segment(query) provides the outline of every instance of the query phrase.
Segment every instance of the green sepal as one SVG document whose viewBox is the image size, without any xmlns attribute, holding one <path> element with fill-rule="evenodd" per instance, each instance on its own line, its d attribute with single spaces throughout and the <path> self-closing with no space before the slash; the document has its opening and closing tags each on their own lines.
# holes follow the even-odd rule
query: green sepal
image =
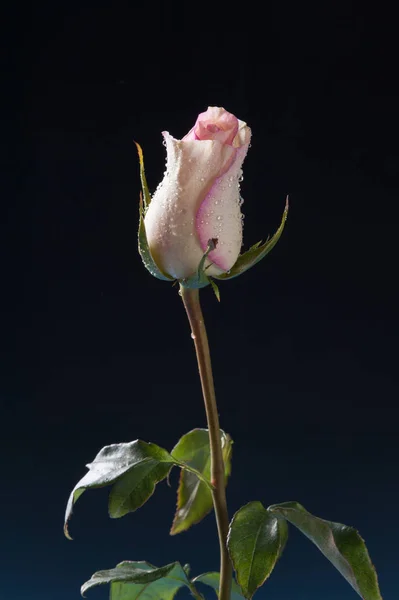
<svg viewBox="0 0 399 600">
<path fill-rule="evenodd" d="M 379 588 L 377 575 L 364 542 L 360 535 L 354 528 L 342 524 L 324 520 L 309 513 L 303 506 L 296 502 L 285 502 L 285 503 L 273 505 L 268 508 L 269 513 L 282 517 L 294 525 L 307 537 L 312 541 L 348 582 L 363 600 L 382 600 Z"/>
<path fill-rule="evenodd" d="M 143 152 L 141 146 L 136 142 L 134 142 L 136 146 L 138 152 L 140 169 L 140 177 L 142 186 L 144 206 L 144 211 L 146 211 L 151 202 L 151 198 L 145 174 L 144 163 Z"/>
<path fill-rule="evenodd" d="M 190 277 L 179 280 L 179 282 L 183 287 L 190 288 L 197 288 L 197 289 L 205 287 L 211 283 L 210 278 L 206 274 L 206 270 L 205 263 L 209 253 L 215 249 L 217 244 L 217 239 L 210 239 L 206 250 L 201 259 L 197 269 L 197 272 Z"/>
<path fill-rule="evenodd" d="M 219 288 L 212 278 L 209 278 L 209 282 L 216 297 L 218 301 L 219 303 L 220 301 L 220 293 Z"/>
<path fill-rule="evenodd" d="M 239 276 L 252 267 L 265 257 L 273 248 L 277 243 L 280 238 L 284 228 L 288 213 L 289 204 L 288 203 L 288 196 L 286 197 L 286 203 L 282 218 L 281 223 L 275 234 L 270 239 L 268 238 L 262 245 L 261 241 L 256 243 L 247 251 L 240 255 L 232 268 L 226 273 L 212 276 L 219 280 L 227 280 Z"/>
<path fill-rule="evenodd" d="M 81 593 L 83 597 L 86 591 L 98 585 L 105 584 L 110 584 L 110 600 L 135 600 L 141 596 L 151 600 L 172 600 L 181 587 L 186 586 L 191 590 L 193 586 L 189 580 L 184 569 L 178 561 L 158 568 L 145 561 L 123 561 L 112 569 L 97 572 L 92 575 L 91 579 L 84 583 L 81 588 Z"/>
<path fill-rule="evenodd" d="M 151 274 L 155 277 L 161 280 L 168 281 L 174 281 L 174 279 L 163 273 L 158 266 L 154 260 L 151 254 L 148 243 L 146 233 L 144 219 L 144 210 L 142 197 L 140 194 L 139 218 L 138 245 L 138 249 L 144 265 Z"/>
<path fill-rule="evenodd" d="M 153 276 L 161 280 L 168 281 L 174 281 L 174 279 L 163 272 L 156 263 L 150 252 L 145 227 L 144 219 L 145 213 L 151 201 L 151 199 L 146 179 L 144 167 L 143 153 L 139 144 L 135 142 L 138 151 L 140 166 L 140 175 L 142 186 L 142 193 L 140 193 L 139 212 L 138 248 L 141 257 L 144 265 Z"/>
</svg>

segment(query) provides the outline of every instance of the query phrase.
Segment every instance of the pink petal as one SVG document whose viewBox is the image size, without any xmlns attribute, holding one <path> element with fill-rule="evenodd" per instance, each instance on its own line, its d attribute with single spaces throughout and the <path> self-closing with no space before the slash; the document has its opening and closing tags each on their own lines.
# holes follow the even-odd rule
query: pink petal
<svg viewBox="0 0 399 600">
<path fill-rule="evenodd" d="M 166 132 L 163 132 L 167 148 L 167 168 L 164 178 L 155 193 L 145 217 L 147 237 L 153 257 L 163 271 L 178 279 L 187 277 L 195 273 L 203 254 L 196 230 L 196 215 L 201 204 L 218 177 L 229 169 L 237 151 L 231 146 L 215 141 L 176 140 Z"/>
<path fill-rule="evenodd" d="M 196 218 L 196 228 L 202 249 L 206 250 L 210 239 L 217 239 L 217 246 L 209 255 L 209 259 L 214 264 L 207 269 L 208 274 L 218 274 L 222 271 L 228 271 L 235 263 L 240 253 L 242 242 L 242 229 L 243 229 L 239 188 L 239 179 L 242 173 L 241 166 L 248 149 L 248 144 L 236 150 L 235 158 L 229 169 L 216 179 L 199 209 Z"/>
<path fill-rule="evenodd" d="M 220 107 L 209 107 L 208 110 L 200 114 L 197 119 L 195 126 L 182 140 L 190 140 L 194 139 L 201 140 L 217 140 L 224 144 L 232 145 L 233 141 L 237 134 L 239 126 L 239 121 L 233 114 Z"/>
</svg>

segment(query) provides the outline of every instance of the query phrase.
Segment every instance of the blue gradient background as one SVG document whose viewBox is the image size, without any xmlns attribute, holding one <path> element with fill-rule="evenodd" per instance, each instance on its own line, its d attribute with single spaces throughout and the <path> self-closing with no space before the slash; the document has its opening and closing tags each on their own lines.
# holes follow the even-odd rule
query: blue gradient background
<svg viewBox="0 0 399 600">
<path fill-rule="evenodd" d="M 175 560 L 191 563 L 193 575 L 218 569 L 218 549 L 213 514 L 181 536 L 168 536 L 175 505 L 176 472 L 171 475 L 171 489 L 163 481 L 144 508 L 117 521 L 107 518 L 107 490 L 87 491 L 77 503 L 70 527 L 74 542 L 66 541 L 61 528 L 68 494 L 100 448 L 107 444 L 141 438 L 169 449 L 189 429 L 205 426 L 198 376 L 186 318 L 176 289 L 152 278 L 143 268 L 136 250 L 138 170 L 133 138 L 143 145 L 150 188 L 155 189 L 165 166 L 160 132 L 165 129 L 180 138 L 208 105 L 221 105 L 248 122 L 254 131 L 243 183 L 246 247 L 276 230 L 288 191 L 292 203 L 284 237 L 268 258 L 245 276 L 220 286 L 222 301 L 219 306 L 208 288 L 201 293 L 209 333 L 222 426 L 234 439 L 233 472 L 227 489 L 230 515 L 246 502 L 259 499 L 266 505 L 295 499 L 317 516 L 355 526 L 364 538 L 378 572 L 384 600 L 397 599 L 398 540 L 398 313 L 396 244 L 398 225 L 397 89 L 394 20 L 340 1 L 306 8 L 287 2 L 270 2 L 266 7 L 169 3 L 123 3 L 93 5 L 82 3 L 41 3 L 28 15 L 10 14 L 6 76 L 10 79 L 4 132 L 9 133 L 4 220 L 0 238 L 4 246 L 0 394 L 3 449 L 0 522 L 2 554 L 0 598 L 16 600 L 78 600 L 80 586 L 94 571 L 111 567 L 123 560 L 146 560 L 160 566 Z M 357 595 L 313 545 L 292 528 L 287 546 L 269 581 L 256 593 L 259 600 L 352 600 Z M 107 587 L 89 591 L 91 599 L 108 598 Z"/>
</svg>

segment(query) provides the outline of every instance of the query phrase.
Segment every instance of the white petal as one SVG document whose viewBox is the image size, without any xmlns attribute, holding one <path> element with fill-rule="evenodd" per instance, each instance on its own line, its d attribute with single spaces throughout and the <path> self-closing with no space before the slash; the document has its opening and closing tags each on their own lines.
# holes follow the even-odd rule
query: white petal
<svg viewBox="0 0 399 600">
<path fill-rule="evenodd" d="M 165 176 L 155 193 L 145 217 L 145 226 L 150 249 L 154 259 L 162 270 L 178 280 L 187 277 L 195 273 L 204 252 L 197 234 L 196 225 L 196 218 L 199 208 L 214 184 L 216 179 L 229 169 L 237 151 L 232 146 L 224 145 L 217 141 L 207 140 L 176 140 L 165 131 L 164 135 L 167 149 L 167 167 Z"/>
<path fill-rule="evenodd" d="M 209 239 L 217 239 L 216 249 L 209 254 L 209 259 L 213 264 L 205 271 L 210 275 L 215 275 L 229 270 L 235 263 L 239 255 L 242 244 L 242 228 L 241 201 L 239 191 L 239 179 L 242 173 L 241 166 L 249 146 L 244 146 L 236 150 L 236 158 L 229 170 L 216 180 L 199 209 L 196 220 L 198 234 L 203 250 L 207 247 Z"/>
</svg>

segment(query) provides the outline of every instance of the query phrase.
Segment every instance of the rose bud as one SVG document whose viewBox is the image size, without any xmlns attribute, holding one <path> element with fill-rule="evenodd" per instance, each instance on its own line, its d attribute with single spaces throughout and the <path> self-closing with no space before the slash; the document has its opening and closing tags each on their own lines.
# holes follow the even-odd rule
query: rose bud
<svg viewBox="0 0 399 600">
<path fill-rule="evenodd" d="M 243 162 L 248 150 L 251 136 L 251 128 L 221 107 L 209 107 L 207 111 L 199 115 L 193 128 L 180 140 L 174 138 L 167 132 L 162 132 L 167 151 L 167 160 L 164 178 L 150 200 L 145 177 L 141 149 L 138 145 L 144 196 L 139 235 L 139 248 L 146 267 L 155 275 L 163 279 L 177 279 L 184 285 L 200 287 L 209 283 L 208 276 L 223 279 L 240 274 L 263 257 L 265 249 L 276 243 L 284 225 L 286 213 L 279 231 L 264 245 L 257 244 L 240 257 L 243 225 L 241 210 L 240 183 Z"/>
</svg>

